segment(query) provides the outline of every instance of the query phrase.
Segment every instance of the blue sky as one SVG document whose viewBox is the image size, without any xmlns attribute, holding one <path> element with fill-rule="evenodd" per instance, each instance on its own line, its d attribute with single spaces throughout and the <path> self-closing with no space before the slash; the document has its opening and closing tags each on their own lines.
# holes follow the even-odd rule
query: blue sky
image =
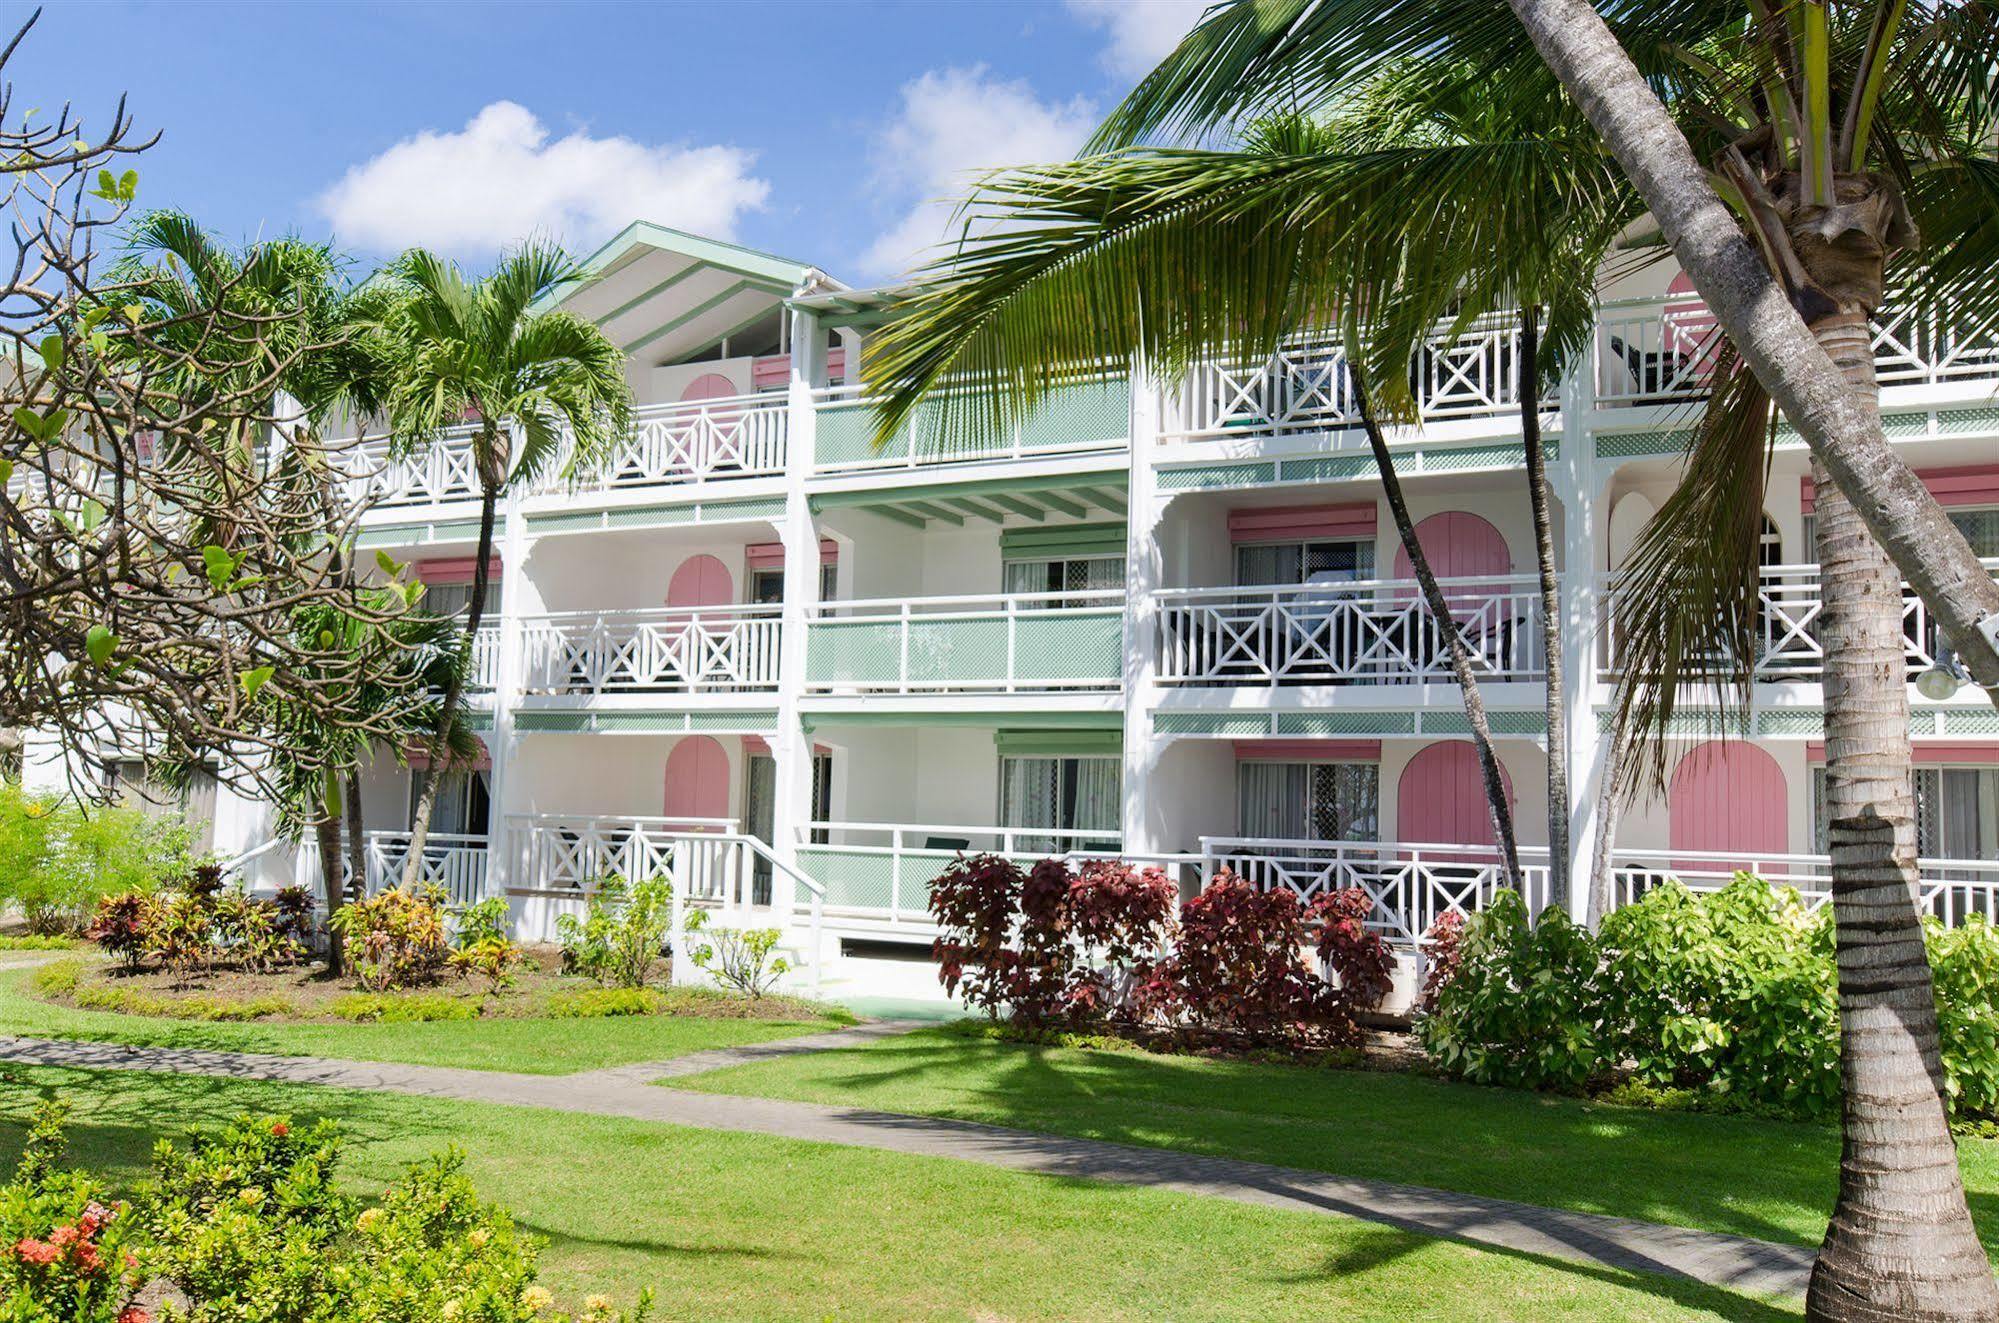
<svg viewBox="0 0 1999 1323">
<path fill-rule="evenodd" d="M 968 170 L 1066 156 L 1100 116 L 1197 16 L 1203 0 L 941 0 L 903 3 L 782 0 L 688 4 L 113 3 L 109 0 L 54 0 L 7 72 L 16 85 L 15 111 L 67 101 L 102 122 L 122 90 L 142 128 L 164 130 L 162 143 L 139 160 L 142 205 L 182 207 L 231 240 L 294 230 L 376 256 L 419 242 L 478 264 L 512 236 L 539 228 L 582 252 L 641 215 L 816 263 L 855 284 L 890 276 L 941 232 L 935 199 L 954 190 Z M 8 6 L 9 31 L 26 9 Z"/>
</svg>

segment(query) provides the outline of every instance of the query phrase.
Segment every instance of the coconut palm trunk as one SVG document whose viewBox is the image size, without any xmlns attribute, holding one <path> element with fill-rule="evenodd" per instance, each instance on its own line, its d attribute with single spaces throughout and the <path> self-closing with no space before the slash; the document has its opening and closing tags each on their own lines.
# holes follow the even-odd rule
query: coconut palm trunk
<svg viewBox="0 0 1999 1323">
<path fill-rule="evenodd" d="M 1999 1288 L 1968 1212 L 1946 1109 L 1935 1005 L 1919 910 L 1901 577 L 1851 503 L 1815 462 L 1815 524 L 1821 583 L 1827 756 L 1825 810 L 1831 826 L 1840 1011 L 1844 1134 L 1838 1200 L 1810 1282 L 1808 1317 L 1827 1320 L 1991 1319 L 1999 1315 Z M 1811 328 L 1858 398 L 1879 407 L 1867 318 L 1856 310 L 1816 319 Z"/>
<path fill-rule="evenodd" d="M 1552 528 L 1551 500 L 1540 421 L 1539 394 L 1539 308 L 1522 309 L 1517 372 L 1521 424 L 1534 533 L 1541 608 L 1541 632 L 1545 685 L 1545 754 L 1547 762 L 1547 819 L 1549 862 L 1548 905 L 1567 908 L 1570 902 L 1568 749 L 1565 714 L 1561 599 Z"/>
<path fill-rule="evenodd" d="M 345 776 L 345 824 L 349 871 L 355 886 L 364 896 L 367 888 L 367 849 L 359 772 L 350 767 Z"/>
<path fill-rule="evenodd" d="M 341 846 L 341 812 L 339 783 L 334 774 L 328 771 L 325 778 L 322 802 L 313 824 L 318 848 L 323 906 L 329 920 L 327 927 L 327 970 L 336 977 L 344 972 L 344 952 L 340 929 L 329 921 L 340 909 L 344 899 L 345 883 L 345 860 Z"/>
<path fill-rule="evenodd" d="M 477 636 L 484 613 L 489 584 L 498 499 L 505 477 L 507 458 L 499 450 L 505 436 L 492 420 L 486 421 L 479 432 L 479 464 L 482 488 L 479 538 L 461 645 L 460 664 L 452 668 L 441 705 L 438 725 L 431 739 L 426 768 L 420 773 L 418 801 L 413 812 L 401 887 L 412 891 L 421 879 L 422 860 L 442 774 L 450 757 L 452 724 L 456 721 L 468 673 L 475 664 Z"/>
<path fill-rule="evenodd" d="M 1505 884 L 1517 891 L 1523 891 L 1514 823 L 1503 775 L 1493 747 L 1488 717 L 1470 654 L 1418 537 L 1390 451 L 1358 378 L 1353 383 L 1357 409 L 1377 466 L 1384 494 L 1430 615 L 1445 644 L 1455 680 L 1459 685 L 1479 764 L 1489 812 L 1500 851 Z"/>
</svg>

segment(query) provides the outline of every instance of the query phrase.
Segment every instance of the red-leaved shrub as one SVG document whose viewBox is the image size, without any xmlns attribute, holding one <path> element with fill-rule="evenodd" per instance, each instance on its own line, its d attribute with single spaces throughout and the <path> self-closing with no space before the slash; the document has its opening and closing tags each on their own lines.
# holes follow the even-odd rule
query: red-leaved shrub
<svg viewBox="0 0 1999 1323">
<path fill-rule="evenodd" d="M 1138 991 L 1150 981 L 1172 935 L 1178 887 L 1157 868 L 1136 869 L 1117 859 L 1085 861 L 1068 888 L 1068 926 L 1082 952 L 1084 966 L 1071 983 L 1070 1010 L 1071 1015 L 1106 1015 L 1117 1020 L 1134 1020 L 1141 1014 Z"/>
<path fill-rule="evenodd" d="M 1465 917 L 1460 911 L 1452 910 L 1438 916 L 1424 937 L 1426 970 L 1418 998 L 1418 1008 L 1426 1014 L 1436 1010 L 1438 996 L 1455 975 L 1462 959 L 1461 945 L 1466 923 Z"/>
<path fill-rule="evenodd" d="M 1331 1001 L 1326 984 L 1305 967 L 1301 956 L 1306 943 L 1304 912 L 1295 894 L 1287 890 L 1260 891 L 1223 869 L 1202 893 L 1182 906 L 1179 946 L 1154 979 L 1153 994 L 1158 1010 L 1170 1009 L 1199 1026 L 1259 1045 L 1277 1046 L 1308 1038 Z"/>
<path fill-rule="evenodd" d="M 1009 1000 L 1020 956 L 1011 947 L 1022 883 L 1021 870 L 1009 859 L 991 854 L 956 857 L 932 883 L 927 907 L 942 933 L 933 944 L 941 981 L 948 995 L 962 995 L 966 1003 L 996 1018 Z"/>
<path fill-rule="evenodd" d="M 1379 1005 L 1390 987 L 1394 961 L 1385 941 L 1365 924 L 1374 909 L 1374 900 L 1365 890 L 1356 887 L 1332 891 L 1320 896 L 1308 910 L 1307 921 L 1318 925 L 1316 949 L 1321 974 L 1334 982 L 1332 993 L 1342 1016 L 1349 1020 Z"/>
</svg>

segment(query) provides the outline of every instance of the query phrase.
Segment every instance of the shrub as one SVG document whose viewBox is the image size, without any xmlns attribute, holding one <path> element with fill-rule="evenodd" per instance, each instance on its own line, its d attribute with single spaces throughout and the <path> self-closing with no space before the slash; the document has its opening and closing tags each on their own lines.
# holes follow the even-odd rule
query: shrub
<svg viewBox="0 0 1999 1323">
<path fill-rule="evenodd" d="M 273 903 L 253 901 L 241 890 L 233 890 L 211 897 L 215 943 L 219 954 L 225 956 L 247 971 L 265 974 L 296 963 L 306 955 L 303 946 L 286 931 L 288 921 L 283 920 Z"/>
<path fill-rule="evenodd" d="M 31 977 L 32 984 L 37 991 L 47 996 L 68 996 L 73 994 L 80 984 L 84 968 L 82 961 L 75 959 L 61 959 L 37 967 Z"/>
<path fill-rule="evenodd" d="M 182 976 L 208 969 L 218 955 L 216 913 L 211 897 L 192 891 L 162 895 L 152 910 L 145 954 L 159 960 L 164 967 Z"/>
<path fill-rule="evenodd" d="M 564 914 L 556 921 L 565 971 L 590 978 L 609 987 L 636 988 L 645 986 L 671 932 L 671 884 L 662 879 L 653 879 L 628 887 L 621 877 L 604 878 L 588 897 L 584 917 Z"/>
<path fill-rule="evenodd" d="M 243 1022 L 294 1015 L 298 1009 L 290 999 L 272 995 L 234 1000 L 206 996 L 168 997 L 148 993 L 135 988 L 86 985 L 73 989 L 69 995 L 74 1005 L 84 1009 L 139 1016 L 212 1022 Z"/>
<path fill-rule="evenodd" d="M 1433 921 L 1423 940 L 1425 962 L 1423 982 L 1418 994 L 1417 1009 L 1426 1014 L 1435 1011 L 1439 990 L 1455 976 L 1461 960 L 1461 946 L 1467 917 L 1460 911 L 1448 910 Z"/>
<path fill-rule="evenodd" d="M 1946 928 L 1934 919 L 1926 920 L 1926 936 L 1935 987 L 1943 1061 L 1950 1098 L 1957 1116 L 1967 1118 L 1999 1118 L 1999 932 L 1981 916 L 1971 916 L 1958 928 Z"/>
<path fill-rule="evenodd" d="M 316 933 L 315 920 L 316 905 L 310 891 L 302 886 L 290 885 L 279 889 L 269 903 L 274 934 L 293 943 L 302 953 L 313 948 Z"/>
<path fill-rule="evenodd" d="M 150 946 L 155 898 L 146 892 L 129 891 L 101 899 L 95 916 L 85 935 L 108 954 L 120 960 L 127 969 L 137 969 L 143 962 Z"/>
<path fill-rule="evenodd" d="M 479 1018 L 479 1008 L 475 1003 L 436 993 L 395 993 L 363 992 L 345 994 L 328 1004 L 328 1012 L 338 1018 L 363 1023 L 403 1023 L 459 1021 Z"/>
<path fill-rule="evenodd" d="M 1437 990 L 1434 1011 L 1418 1020 L 1418 1036 L 1428 1055 L 1448 1073 L 1474 1082 L 1575 1091 L 1606 1070 L 1608 1061 L 1597 1015 L 1599 954 L 1595 938 L 1556 908 L 1545 911 L 1538 923 L 1530 921 L 1519 895 L 1504 890 L 1465 926 L 1456 975 Z"/>
<path fill-rule="evenodd" d="M 507 899 L 502 896 L 491 896 L 452 912 L 454 946 L 462 949 L 493 941 L 506 941 L 510 939 L 511 913 Z"/>
<path fill-rule="evenodd" d="M 546 1014 L 553 1018 L 598 1018 L 655 1014 L 663 1008 L 664 1000 L 659 992 L 651 988 L 593 988 L 558 991 L 549 997 L 546 1004 Z"/>
<path fill-rule="evenodd" d="M 782 935 L 776 928 L 739 930 L 707 925 L 705 911 L 695 911 L 688 926 L 690 932 L 699 931 L 705 935 L 699 944 L 690 942 L 689 959 L 694 966 L 711 974 L 722 986 L 755 999 L 762 999 L 792 967 L 786 958 L 773 956 Z"/>
<path fill-rule="evenodd" d="M 485 979 L 488 992 L 497 992 L 512 984 L 516 969 L 528 959 L 519 945 L 504 936 L 482 938 L 470 945 L 460 944 L 450 955 L 449 962 L 453 970 L 465 977 L 477 976 Z"/>
<path fill-rule="evenodd" d="M 62 935 L 31 935 L 0 935 L 0 951 L 32 951 L 75 950 L 81 945 L 77 937 Z"/>
<path fill-rule="evenodd" d="M 66 1149 L 62 1128 L 68 1109 L 52 1099 L 38 1109 L 12 1182 L 0 1189 L 0 1242 L 12 1247 L 0 1256 L 0 1316 L 19 1323 L 149 1323 L 148 1316 L 134 1302 L 141 1284 L 135 1252 L 140 1230 L 127 1205 L 114 1199 L 100 1182 L 82 1172 L 61 1169 Z"/>
<path fill-rule="evenodd" d="M 1179 889 L 1158 868 L 1135 869 L 1117 859 L 1082 863 L 1068 890 L 1069 925 L 1086 967 L 1072 982 L 1068 1008 L 1071 1014 L 1105 1014 L 1122 1021 L 1134 1021 L 1143 1013 L 1137 992 L 1150 981 L 1172 935 Z"/>
<path fill-rule="evenodd" d="M 1381 935 L 1366 925 L 1376 906 L 1373 897 L 1358 887 L 1330 891 L 1320 896 L 1307 910 L 1307 922 L 1317 925 L 1316 953 L 1322 977 L 1331 980 L 1338 1016 L 1358 1026 L 1357 1016 L 1379 1006 L 1391 986 L 1395 960 Z M 1349 1041 L 1358 1042 L 1357 1031 Z"/>
<path fill-rule="evenodd" d="M 341 907 L 330 919 L 342 936 L 359 985 L 365 990 L 386 991 L 434 981 L 446 961 L 449 950 L 444 924 L 443 893 L 432 885 L 411 892 L 393 888 Z"/>
<path fill-rule="evenodd" d="M 191 830 L 178 815 L 150 815 L 137 809 L 118 806 L 83 806 L 69 798 L 28 792 L 17 786 L 0 784 L 0 900 L 18 905 L 31 932 L 38 935 L 80 934 L 102 897 L 134 890 L 153 891 L 184 877 L 188 871 Z"/>
<path fill-rule="evenodd" d="M 984 1011 L 995 1020 L 1017 992 L 1021 957 L 1011 946 L 1023 881 L 1021 870 L 1012 860 L 995 854 L 961 855 L 954 858 L 931 884 L 928 908 L 941 933 L 932 946 L 946 995 L 961 995 L 968 1006 Z"/>
</svg>

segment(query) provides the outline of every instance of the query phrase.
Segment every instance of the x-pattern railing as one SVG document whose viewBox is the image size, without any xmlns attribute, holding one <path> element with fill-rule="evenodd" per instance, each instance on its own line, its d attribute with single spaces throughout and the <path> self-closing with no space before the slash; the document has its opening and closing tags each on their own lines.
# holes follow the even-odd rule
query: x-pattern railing
<svg viewBox="0 0 1999 1323">
<path fill-rule="evenodd" d="M 523 688 L 532 694 L 593 695 L 616 693 L 750 692 L 776 689 L 781 638 L 781 606 L 749 605 L 725 607 L 596 613 L 570 613 L 527 618 L 523 625 L 524 667 Z"/>
<path fill-rule="evenodd" d="M 474 428 L 466 426 L 448 429 L 427 445 L 406 456 L 392 456 L 388 437 L 365 437 L 347 453 L 356 485 L 379 505 L 393 506 L 431 504 L 478 498 L 480 485 L 473 445 Z"/>
<path fill-rule="evenodd" d="M 1444 633 L 1413 581 L 1393 580 L 1159 591 L 1159 680 L 1171 684 L 1383 683 L 1444 681 L 1451 678 L 1451 662 Z M 1538 585 L 1530 575 L 1439 580 L 1453 617 L 1481 675 L 1496 680 L 1527 680 L 1544 674 Z"/>
<path fill-rule="evenodd" d="M 1695 892 L 1713 892 L 1729 884 L 1738 873 L 1748 873 L 1776 886 L 1795 889 L 1807 909 L 1814 911 L 1831 902 L 1831 864 L 1827 855 L 1765 854 L 1707 851 L 1616 849 L 1611 856 L 1612 904 L 1628 905 L 1673 878 Z M 1999 922 L 1999 860 L 1924 859 L 1918 862 L 1918 907 L 1948 925 L 1957 925 L 1973 914 L 1990 922 Z"/>
<path fill-rule="evenodd" d="M 454 906 L 469 905 L 485 897 L 487 886 L 488 841 L 484 834 L 433 833 L 427 836 L 418 871 L 419 881 L 438 886 L 446 892 Z M 370 892 L 400 885 L 409 855 L 411 833 L 379 831 L 367 833 L 367 857 Z"/>
<path fill-rule="evenodd" d="M 581 484 L 613 488 L 699 482 L 714 479 L 782 474 L 787 455 L 788 413 L 784 396 L 742 396 L 647 407 L 635 411 L 632 431 L 602 461 L 577 477 Z"/>
</svg>

